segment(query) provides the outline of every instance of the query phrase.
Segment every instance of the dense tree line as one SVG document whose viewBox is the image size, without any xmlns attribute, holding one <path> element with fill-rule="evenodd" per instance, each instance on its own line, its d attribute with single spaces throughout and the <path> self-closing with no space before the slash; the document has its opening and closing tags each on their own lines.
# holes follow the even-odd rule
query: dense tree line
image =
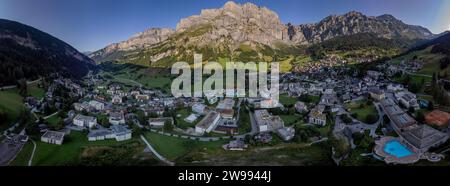
<svg viewBox="0 0 450 186">
<path fill-rule="evenodd" d="M 5 111 L 0 108 L 0 124 L 2 124 L 6 121 L 8 120 L 8 116 L 5 112 Z"/>
<path fill-rule="evenodd" d="M 403 49 L 407 47 L 413 41 L 409 41 L 398 39 L 391 39 L 381 38 L 376 35 L 372 33 L 362 33 L 346 36 L 337 37 L 312 46 L 307 49 L 307 53 L 308 53 L 314 57 L 318 57 L 323 56 L 325 52 L 330 51 L 348 51 L 362 49 L 366 49 L 371 47 L 383 49 Z"/>
<path fill-rule="evenodd" d="M 4 37 L 0 38 L 0 86 L 11 85 L 17 85 L 17 80 L 24 79 L 33 80 L 48 75 L 53 72 L 57 72 L 62 74 L 66 74 L 75 77 L 80 77 L 85 75 L 90 68 L 94 68 L 89 59 L 81 54 L 77 54 L 76 50 L 62 41 L 36 29 L 16 22 L 0 19 L 0 35 L 13 35 L 12 39 L 8 37 Z M 31 41 L 19 42 L 14 37 L 21 38 L 27 38 Z"/>
<path fill-rule="evenodd" d="M 450 106 L 450 98 L 447 91 L 442 83 L 439 82 L 439 76 L 434 73 L 432 77 L 431 88 L 431 93 L 436 103 L 446 106 Z"/>
</svg>

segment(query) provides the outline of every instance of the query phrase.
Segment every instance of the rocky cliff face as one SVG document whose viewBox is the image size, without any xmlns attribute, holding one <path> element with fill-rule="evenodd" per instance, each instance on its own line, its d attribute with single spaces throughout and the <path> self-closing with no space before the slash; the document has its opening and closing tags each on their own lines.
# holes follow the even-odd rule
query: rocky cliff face
<svg viewBox="0 0 450 186">
<path fill-rule="evenodd" d="M 289 34 L 292 42 L 302 44 L 318 43 L 330 39 L 340 36 L 344 36 L 362 33 L 374 33 L 379 37 L 391 39 L 393 38 L 416 39 L 426 39 L 431 37 L 434 35 L 428 30 L 419 26 L 408 25 L 397 19 L 391 15 L 384 15 L 376 17 L 370 16 L 366 16 L 358 12 L 353 11 L 346 14 L 337 16 L 335 15 L 327 17 L 318 23 L 314 24 L 307 24 L 295 26 L 288 25 L 291 31 Z"/>
<path fill-rule="evenodd" d="M 434 36 L 431 32 L 423 27 L 408 25 L 390 15 L 384 15 L 376 17 L 364 15 L 358 12 L 350 12 L 346 14 L 329 16 L 317 23 L 297 25 L 283 24 L 276 13 L 264 7 L 260 7 L 251 3 L 239 4 L 232 2 L 227 2 L 222 8 L 202 10 L 200 14 L 180 20 L 175 30 L 165 29 L 154 29 L 138 34 L 126 41 L 111 45 L 90 55 L 96 61 L 120 59 L 124 61 L 131 59 L 158 61 L 162 59 L 173 60 L 186 59 L 195 52 L 214 53 L 210 56 L 240 56 L 246 52 L 245 56 L 252 55 L 257 59 L 267 56 L 274 55 L 273 51 L 288 47 L 313 44 L 322 42 L 336 37 L 352 35 L 362 33 L 372 33 L 379 37 L 391 39 L 398 38 L 411 40 L 418 39 L 424 39 Z M 123 57 L 126 52 L 134 51 L 132 55 L 127 55 L 127 60 Z M 145 52 L 135 51 L 144 48 Z M 146 53 L 144 57 L 138 53 Z"/>
<path fill-rule="evenodd" d="M 138 49 L 142 49 L 164 41 L 171 35 L 174 33 L 174 30 L 166 28 L 152 28 L 145 31 L 138 33 L 134 35 L 128 40 L 117 43 L 112 44 L 98 51 L 92 53 L 88 56 L 96 60 L 101 59 L 106 57 L 111 54 L 117 52 L 121 52 L 130 51 Z"/>
<path fill-rule="evenodd" d="M 201 39 L 207 43 L 202 43 L 199 45 L 206 44 L 209 42 L 213 43 L 219 41 L 220 43 L 220 38 L 228 38 L 236 44 L 249 41 L 266 45 L 273 46 L 277 41 L 281 41 L 286 35 L 286 31 L 287 27 L 280 22 L 278 15 L 274 12 L 264 7 L 259 7 L 250 3 L 240 5 L 233 2 L 227 2 L 223 8 L 202 10 L 200 15 L 192 16 L 181 20 L 178 24 L 176 30 L 178 32 L 182 32 L 203 25 L 210 25 L 211 27 L 210 31 L 203 34 Z"/>
</svg>

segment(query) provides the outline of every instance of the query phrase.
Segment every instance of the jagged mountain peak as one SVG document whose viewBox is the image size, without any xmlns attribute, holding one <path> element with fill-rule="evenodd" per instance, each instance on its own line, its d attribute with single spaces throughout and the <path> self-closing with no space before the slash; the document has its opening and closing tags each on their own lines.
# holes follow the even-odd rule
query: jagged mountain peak
<svg viewBox="0 0 450 186">
<path fill-rule="evenodd" d="M 195 52 L 202 51 L 215 56 L 239 56 L 243 49 L 253 56 L 258 56 L 251 59 L 259 59 L 268 57 L 260 51 L 277 50 L 285 50 L 286 46 L 290 48 L 301 45 L 309 45 L 319 43 L 336 37 L 353 35 L 363 33 L 370 33 L 379 38 L 393 39 L 398 38 L 409 40 L 426 39 L 434 35 L 428 30 L 419 26 L 408 25 L 388 14 L 379 16 L 367 16 L 360 12 L 352 11 L 339 15 L 331 15 L 316 23 L 296 25 L 282 23 L 277 13 L 267 8 L 250 3 L 241 4 L 230 1 L 219 8 L 201 10 L 199 14 L 182 19 L 178 23 L 174 31 L 169 31 L 165 34 L 156 34 L 156 37 L 161 38 L 151 45 L 139 45 L 134 44 L 133 47 L 124 47 L 132 50 L 125 50 L 117 45 L 105 48 L 114 50 L 108 51 L 104 49 L 93 54 L 101 58 L 93 58 L 97 61 L 112 60 L 138 60 L 142 63 L 148 64 L 155 61 L 168 61 L 180 59 L 188 59 Z M 148 35 L 140 33 L 129 40 L 121 43 L 127 46 L 131 43 L 140 43 L 134 40 L 145 40 Z M 120 53 L 131 51 L 134 57 Z M 275 54 L 269 51 L 268 56 Z M 142 51 L 146 53 L 138 57 Z M 141 46 L 138 48 L 132 48 L 135 46 Z"/>
</svg>

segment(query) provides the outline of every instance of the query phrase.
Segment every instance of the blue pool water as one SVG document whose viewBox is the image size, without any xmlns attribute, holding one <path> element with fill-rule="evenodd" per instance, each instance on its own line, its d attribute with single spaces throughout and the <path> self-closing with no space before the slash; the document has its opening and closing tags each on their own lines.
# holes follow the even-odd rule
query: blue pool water
<svg viewBox="0 0 450 186">
<path fill-rule="evenodd" d="M 398 158 L 400 158 L 408 156 L 413 154 L 409 149 L 399 142 L 394 140 L 386 143 L 384 149 L 385 152 Z"/>
</svg>

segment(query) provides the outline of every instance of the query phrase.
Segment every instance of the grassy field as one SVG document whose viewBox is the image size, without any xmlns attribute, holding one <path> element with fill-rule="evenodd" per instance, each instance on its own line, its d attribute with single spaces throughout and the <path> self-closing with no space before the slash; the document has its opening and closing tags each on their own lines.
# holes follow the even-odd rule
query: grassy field
<svg viewBox="0 0 450 186">
<path fill-rule="evenodd" d="M 293 114 L 295 115 L 280 115 L 280 117 L 284 122 L 286 126 L 290 126 L 295 124 L 301 120 L 301 116 L 297 114 Z"/>
<path fill-rule="evenodd" d="M 374 105 L 373 104 L 367 105 L 365 100 L 361 100 L 363 101 L 356 101 L 346 104 L 346 108 L 353 114 L 356 114 L 357 116 L 356 120 L 357 119 L 360 121 L 368 123 L 366 119 L 369 114 L 376 114 L 376 117 L 378 117 L 377 111 Z M 362 107 L 360 106 L 363 105 Z"/>
<path fill-rule="evenodd" d="M 243 107 L 241 107 L 240 114 L 238 130 L 239 134 L 243 134 L 247 133 L 251 131 L 251 126 L 249 113 L 247 109 Z"/>
<path fill-rule="evenodd" d="M 62 121 L 62 117 L 61 119 L 58 114 L 56 114 L 48 118 L 47 119 L 46 121 L 51 125 L 57 125 Z"/>
<path fill-rule="evenodd" d="M 179 128 L 186 129 L 190 127 L 194 127 L 202 118 L 202 117 L 197 118 L 197 120 L 192 123 L 187 123 L 189 122 L 184 121 L 185 118 L 189 116 L 192 112 L 190 112 L 190 109 L 186 108 L 177 111 L 177 116 L 180 115 L 180 117 L 177 117 L 176 120 L 176 124 Z"/>
<path fill-rule="evenodd" d="M 279 96 L 280 102 L 280 103 L 284 105 L 285 106 L 289 105 L 293 105 L 298 101 L 297 98 L 290 97 L 286 94 L 282 94 Z"/>
<path fill-rule="evenodd" d="M 229 151 L 209 149 L 201 149 L 193 151 L 178 159 L 178 165 L 185 165 L 228 166 L 312 166 L 317 165 L 328 166 L 333 165 L 331 158 L 331 147 L 329 147 L 327 143 L 321 143 L 310 146 L 304 144 L 279 142 L 271 146 L 263 146 L 251 147 L 245 151 Z"/>
<path fill-rule="evenodd" d="M 188 139 L 179 138 L 161 135 L 156 133 L 150 132 L 146 132 L 145 136 L 155 149 L 159 153 L 170 160 L 174 160 L 179 157 L 184 155 L 192 150 L 199 149 L 210 149 L 223 151 L 225 150 L 221 150 L 221 146 L 226 143 L 226 141 L 204 142 L 196 141 Z"/>
<path fill-rule="evenodd" d="M 8 124 L 9 122 L 13 122 L 17 120 L 22 109 L 26 108 L 25 107 L 23 103 L 23 99 L 18 93 L 16 89 L 11 89 L 13 90 L 0 91 L 0 110 L 4 111 L 7 115 L 8 117 L 8 121 L 0 121 L 0 131 L 8 127 L 9 126 Z"/>
<path fill-rule="evenodd" d="M 36 141 L 37 147 L 33 161 L 32 165 L 42 166 L 63 165 L 77 160 L 85 147 L 99 146 L 111 146 L 130 143 L 136 139 L 120 142 L 114 140 L 110 140 L 90 142 L 88 141 L 85 133 L 72 131 L 70 135 L 66 136 L 63 145 L 58 145 L 50 144 L 39 141 Z M 27 145 L 18 155 L 17 158 L 13 161 L 14 165 L 25 165 L 28 160 L 27 157 L 30 157 L 31 151 Z"/>
<path fill-rule="evenodd" d="M 42 99 L 45 95 L 46 91 L 42 88 L 38 87 L 38 85 L 39 84 L 36 83 L 28 85 L 27 89 L 28 93 L 28 96 L 32 96 L 37 98 L 38 99 Z"/>
</svg>

